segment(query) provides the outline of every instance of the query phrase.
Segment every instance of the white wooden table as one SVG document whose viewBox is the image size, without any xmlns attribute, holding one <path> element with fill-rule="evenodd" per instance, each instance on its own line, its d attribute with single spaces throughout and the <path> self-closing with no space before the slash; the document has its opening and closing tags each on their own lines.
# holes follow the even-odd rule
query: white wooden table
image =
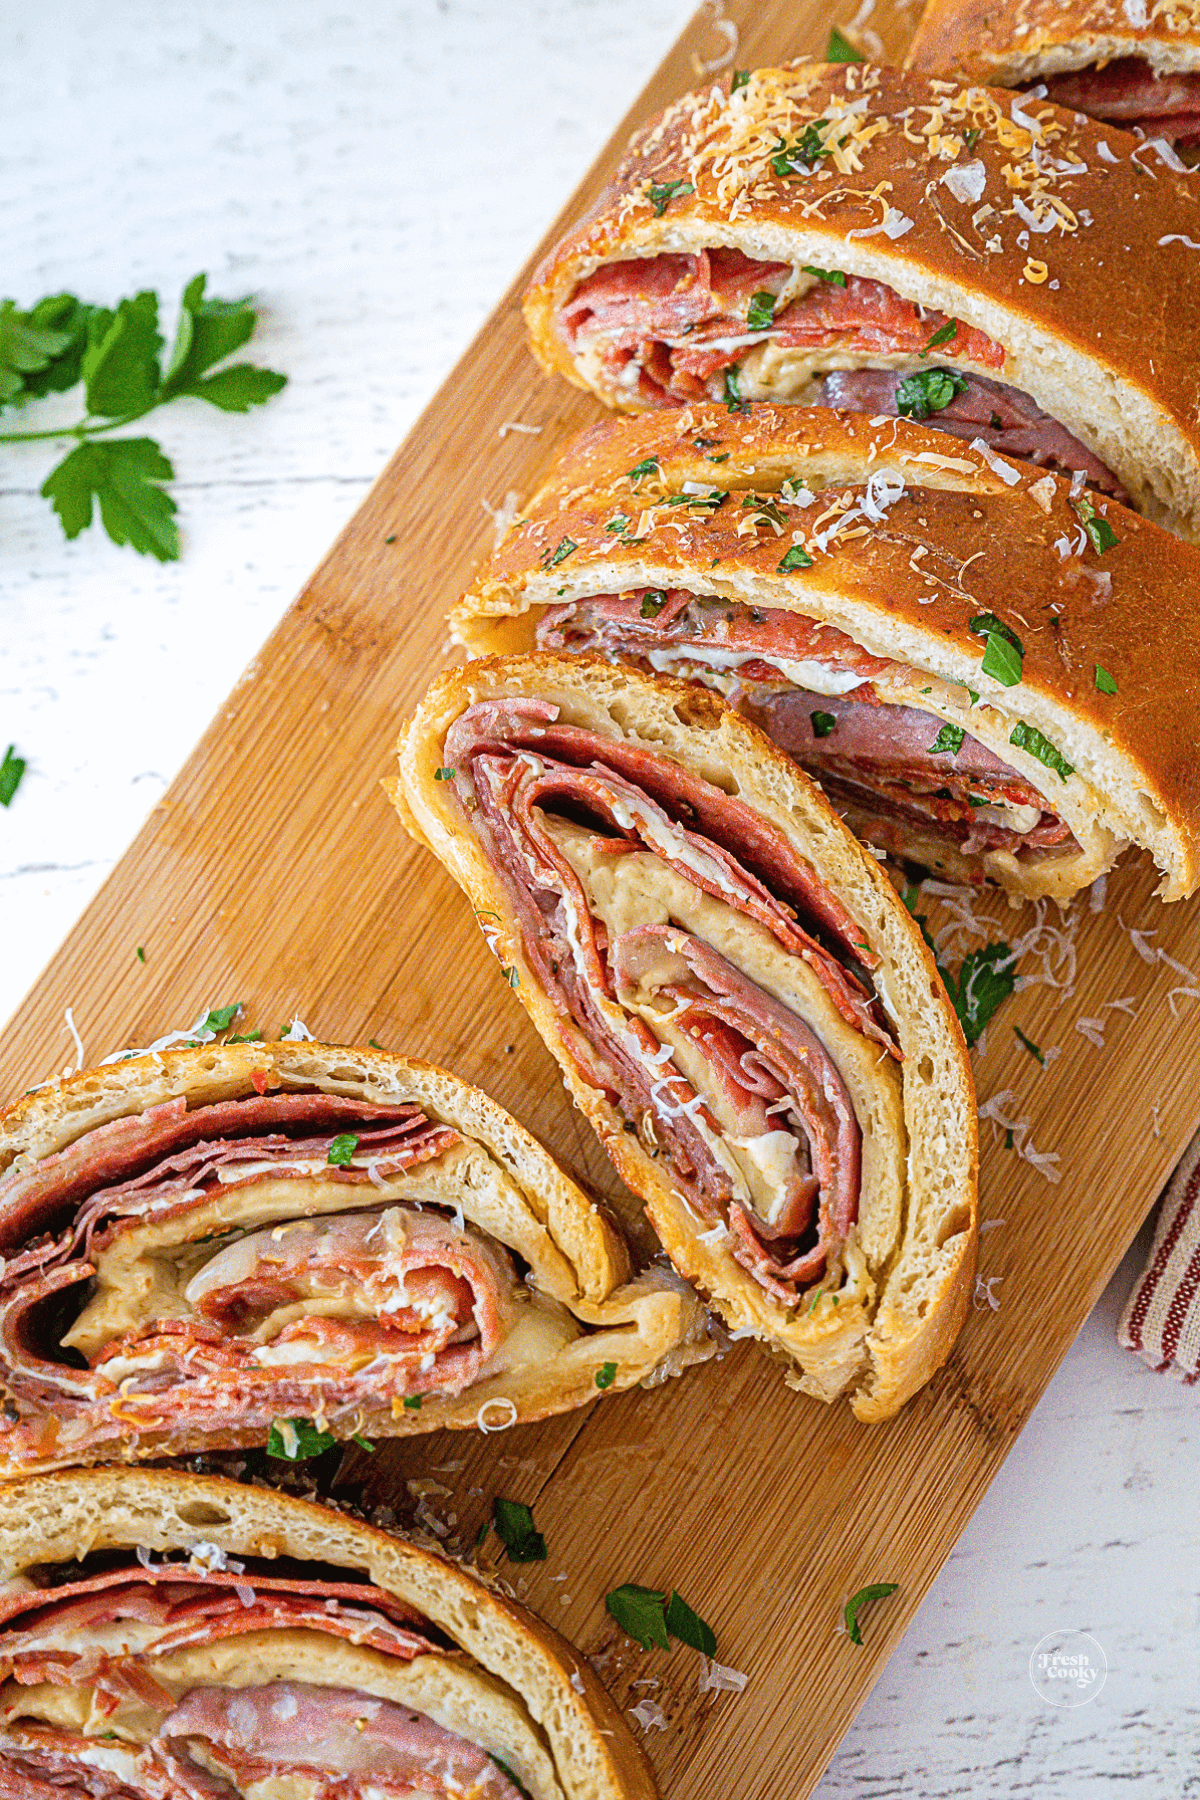
<svg viewBox="0 0 1200 1800">
<path fill-rule="evenodd" d="M 229 419 L 190 402 L 147 424 L 175 460 L 185 559 L 166 567 L 112 546 L 97 528 L 67 546 L 37 489 L 53 457 L 39 446 L 0 452 L 0 753 L 11 738 L 30 762 L 24 786 L 0 822 L 0 1015 L 13 1007 L 178 767 L 190 746 L 686 19 L 688 0 L 389 0 L 341 8 L 326 0 L 213 0 L 199 9 L 146 0 L 19 0 L 6 14 L 0 81 L 6 171 L 4 290 L 23 303 L 64 288 L 104 302 L 149 285 L 171 298 L 201 268 L 218 296 L 254 292 L 266 312 L 253 354 L 290 374 L 289 389 L 254 417 Z M 1200 1795 L 1200 1504 L 1200 1395 L 1149 1373 L 1114 1344 L 1113 1324 L 1138 1262 L 1136 1251 L 1114 1280 L 828 1772 L 821 1796 L 1007 1799 L 1033 1790 L 1059 1800 Z M 1102 1693 L 1087 1707 L 1053 1708 L 1034 1693 L 1027 1666 L 1037 1640 L 1064 1625 L 1086 1628 L 1103 1644 L 1110 1671 Z M 47 1072 L 69 1059 L 67 1029 L 46 1051 Z M 764 1798 L 790 1793 L 764 1772 Z M 113 942 L 113 958 L 134 958 L 134 943 Z"/>
</svg>

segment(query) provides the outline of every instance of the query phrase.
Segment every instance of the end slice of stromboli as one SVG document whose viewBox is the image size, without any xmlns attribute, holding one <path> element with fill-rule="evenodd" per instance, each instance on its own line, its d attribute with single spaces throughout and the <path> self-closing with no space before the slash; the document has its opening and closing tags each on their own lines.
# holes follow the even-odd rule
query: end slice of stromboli
<svg viewBox="0 0 1200 1800">
<path fill-rule="evenodd" d="M 95 1800 L 342 1795 L 418 1795 L 426 1800 L 657 1800 L 658 1788 L 626 1724 L 584 1656 L 535 1616 L 450 1558 L 370 1527 L 353 1516 L 257 1486 L 179 1472 L 93 1469 L 38 1477 L 8 1486 L 0 1537 L 0 1792 L 17 1800 L 86 1794 Z"/>
<path fill-rule="evenodd" d="M 811 783 L 754 728 L 704 689 L 576 656 L 488 658 L 437 680 L 403 733 L 393 798 L 408 829 L 440 858 L 468 895 L 520 999 L 560 1064 L 565 1081 L 681 1273 L 708 1295 L 729 1322 L 792 1360 L 794 1385 L 825 1401 L 846 1394 L 861 1419 L 887 1418 L 930 1377 L 952 1348 L 970 1299 L 976 1244 L 976 1131 L 972 1081 L 960 1031 L 923 940 L 889 883 Z"/>
<path fill-rule="evenodd" d="M 442 1069 L 383 1051 L 302 1043 L 203 1046 L 132 1057 L 36 1090 L 0 1117 L 0 1469 L 9 1476 L 37 1468 L 261 1445 L 277 1432 L 282 1454 L 296 1456 L 298 1419 L 342 1439 L 510 1424 L 566 1410 L 708 1354 L 702 1314 L 691 1293 L 661 1270 L 631 1276 L 626 1247 L 607 1217 L 498 1104 Z"/>
<path fill-rule="evenodd" d="M 1177 699 L 1200 689 L 1200 657 L 1193 620 L 1200 589 L 1200 552 L 1113 502 L 1089 497 L 1069 482 L 942 438 L 919 425 L 809 409 L 753 407 L 747 415 L 699 405 L 595 426 L 572 442 L 452 615 L 452 633 L 476 656 L 541 648 L 598 653 L 706 683 L 751 717 L 818 780 L 861 838 L 956 881 L 995 881 L 1016 896 L 1065 900 L 1106 870 L 1130 842 L 1148 849 L 1162 871 L 1164 899 L 1184 898 L 1200 883 L 1200 784 L 1190 710 Z M 1083 522 L 1113 539 L 1098 553 Z"/>
<path fill-rule="evenodd" d="M 1200 532 L 1200 192 L 1169 150 L 1031 97 L 857 64 L 757 70 L 731 91 L 730 80 L 683 98 L 634 138 L 622 166 L 592 211 L 543 261 L 525 298 L 526 319 L 538 359 L 618 410 L 636 411 L 699 399 L 841 405 L 870 413 L 907 411 L 912 382 L 937 364 L 957 379 L 927 410 L 931 425 L 995 449 L 1072 473 L 1193 538 Z"/>
</svg>

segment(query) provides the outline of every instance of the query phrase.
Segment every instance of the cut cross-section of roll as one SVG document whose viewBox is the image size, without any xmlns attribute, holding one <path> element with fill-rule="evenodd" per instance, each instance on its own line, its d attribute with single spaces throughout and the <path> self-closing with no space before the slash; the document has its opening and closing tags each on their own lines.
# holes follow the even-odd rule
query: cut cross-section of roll
<svg viewBox="0 0 1200 1800">
<path fill-rule="evenodd" d="M 702 1315 L 692 1294 L 663 1270 L 631 1278 L 625 1245 L 605 1215 L 497 1103 L 439 1068 L 387 1052 L 302 1042 L 182 1048 L 105 1065 L 29 1095 L 0 1118 L 0 1385 L 0 1468 L 7 1476 L 30 1468 L 264 1444 L 274 1429 L 283 1455 L 297 1454 L 296 1422 L 311 1420 L 334 1437 L 402 1435 L 446 1426 L 495 1428 L 569 1409 L 705 1355 Z"/>
<path fill-rule="evenodd" d="M 482 661 L 438 679 L 404 732 L 393 796 L 403 818 L 466 890 L 574 1095 L 680 1271 L 710 1296 L 733 1328 L 753 1334 L 794 1361 L 793 1383 L 827 1401 L 847 1392 L 860 1418 L 886 1418 L 933 1373 L 951 1349 L 971 1291 L 975 1246 L 975 1114 L 971 1080 L 960 1031 L 924 943 L 889 883 L 808 779 L 760 733 L 706 690 L 586 658 L 539 656 Z"/>
<path fill-rule="evenodd" d="M 474 655 L 540 648 L 595 653 L 706 683 L 755 721 L 817 780 L 860 838 L 957 882 L 995 881 L 1018 896 L 1066 899 L 1106 870 L 1128 843 L 1147 848 L 1163 871 L 1163 897 L 1177 900 L 1200 885 L 1200 772 L 1189 696 L 1200 691 L 1200 551 L 1111 501 L 1088 496 L 1067 481 L 940 438 L 920 426 L 811 409 L 754 407 L 742 415 L 698 403 L 680 411 L 606 422 L 579 436 L 564 454 L 452 616 L 454 634 Z"/>
<path fill-rule="evenodd" d="M 36 1477 L 9 1488 L 0 1529 L 0 1794 L 7 1800 L 241 1800 L 400 1800 L 656 1800 L 657 1787 L 621 1716 L 584 1657 L 538 1619 L 453 1561 L 319 1505 L 221 1479 L 159 1471 L 89 1470 Z"/>
<path fill-rule="evenodd" d="M 526 316 L 538 359 L 621 411 L 703 400 L 816 404 L 923 419 L 954 436 L 1069 473 L 1196 538 L 1200 526 L 1200 187 L 1169 149 L 1027 96 L 851 64 L 762 70 L 682 98 L 634 139 L 620 170 L 591 213 L 544 260 L 525 299 Z"/>
<path fill-rule="evenodd" d="M 1093 118 L 1172 143 L 1189 160 L 1200 152 L 1200 4 L 1191 0 L 1026 0 L 928 0 L 907 58 L 909 68 L 1007 87 L 1041 86 L 1049 100 Z"/>
</svg>

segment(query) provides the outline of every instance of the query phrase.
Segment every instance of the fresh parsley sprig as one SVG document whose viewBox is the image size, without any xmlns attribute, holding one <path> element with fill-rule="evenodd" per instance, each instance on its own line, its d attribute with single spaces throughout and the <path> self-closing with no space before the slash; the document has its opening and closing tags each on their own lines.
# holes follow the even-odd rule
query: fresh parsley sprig
<svg viewBox="0 0 1200 1800">
<path fill-rule="evenodd" d="M 646 1649 L 656 1646 L 668 1650 L 670 1636 L 711 1658 L 716 1653 L 716 1637 L 711 1627 L 673 1590 L 669 1594 L 627 1582 L 606 1595 L 606 1609 L 626 1633 Z"/>
<path fill-rule="evenodd" d="M 165 488 L 176 472 L 158 444 L 149 437 L 108 437 L 181 397 L 201 399 L 225 412 L 245 413 L 285 387 L 285 375 L 248 363 L 226 361 L 252 337 L 258 319 L 250 299 L 228 301 L 205 297 L 207 277 L 199 273 L 184 289 L 174 342 L 163 366 L 158 293 L 145 289 L 111 309 L 83 302 L 71 294 L 50 295 L 25 312 L 9 299 L 0 303 L 0 410 L 21 408 L 47 395 L 83 385 L 85 415 L 72 425 L 0 432 L 0 443 L 75 440 L 75 445 L 47 477 L 39 491 L 50 501 L 69 540 L 91 525 L 96 508 L 111 540 L 167 562 L 181 554 L 175 502 Z"/>
</svg>

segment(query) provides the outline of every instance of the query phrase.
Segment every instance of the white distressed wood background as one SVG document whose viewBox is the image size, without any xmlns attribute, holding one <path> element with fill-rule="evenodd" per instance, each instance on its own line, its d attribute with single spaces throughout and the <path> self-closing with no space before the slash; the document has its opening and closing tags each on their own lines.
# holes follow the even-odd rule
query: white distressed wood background
<svg viewBox="0 0 1200 1800">
<path fill-rule="evenodd" d="M 230 419 L 188 402 L 147 424 L 175 460 L 185 559 L 166 568 L 113 546 L 95 529 L 69 547 L 38 491 L 54 452 L 0 446 L 0 751 L 11 738 L 30 765 L 15 804 L 0 816 L 0 1015 L 9 1011 L 107 872 L 223 697 L 687 18 L 688 0 L 386 0 L 339 7 L 326 0 L 215 0 L 190 9 L 150 0 L 15 0 L 4 15 L 0 72 L 5 178 L 3 291 L 23 303 L 65 287 L 101 302 L 153 285 L 169 300 L 201 268 L 218 295 L 257 294 L 265 314 L 252 354 L 291 375 L 289 389 L 255 417 Z M 1005 1800 L 1033 1791 L 1063 1800 L 1200 1796 L 1200 1395 L 1152 1375 L 1114 1345 L 1114 1321 L 1138 1263 L 1136 1250 L 1114 1280 L 827 1774 L 821 1797 Z M 1068 1625 L 1091 1631 L 1109 1658 L 1104 1692 L 1081 1709 L 1047 1706 L 1028 1680 L 1029 1653 L 1044 1633 Z M 47 1069 L 69 1058 L 66 1027 L 47 1049 Z M 137 978 L 133 942 L 109 947 Z M 1098 1116 L 1102 1116 L 1104 1051 L 1096 1054 Z"/>
</svg>

